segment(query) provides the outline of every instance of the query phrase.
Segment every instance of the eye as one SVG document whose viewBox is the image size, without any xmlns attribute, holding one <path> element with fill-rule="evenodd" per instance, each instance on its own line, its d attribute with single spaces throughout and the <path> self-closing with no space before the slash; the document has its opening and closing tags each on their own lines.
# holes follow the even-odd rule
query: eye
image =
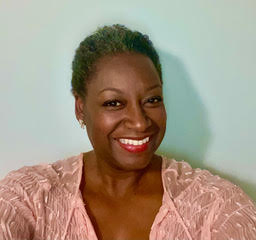
<svg viewBox="0 0 256 240">
<path fill-rule="evenodd" d="M 104 102 L 103 106 L 108 107 L 117 107 L 121 106 L 121 105 L 120 101 L 116 100 L 112 100 Z"/>
<path fill-rule="evenodd" d="M 160 96 L 155 96 L 150 98 L 146 101 L 148 102 L 152 104 L 153 104 L 157 103 L 162 102 L 162 97 Z"/>
</svg>

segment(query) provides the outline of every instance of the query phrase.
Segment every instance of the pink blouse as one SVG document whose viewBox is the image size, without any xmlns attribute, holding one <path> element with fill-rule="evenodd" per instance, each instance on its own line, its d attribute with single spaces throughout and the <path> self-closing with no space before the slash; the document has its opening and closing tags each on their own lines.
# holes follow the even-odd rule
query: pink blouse
<svg viewBox="0 0 256 240">
<path fill-rule="evenodd" d="M 10 172 L 5 178 L 0 181 L 0 240 L 98 240 L 86 210 L 79 188 L 83 169 L 83 153 L 79 155 L 53 163 L 23 168 Z M 250 198 L 238 187 L 228 181 L 216 176 L 205 170 L 192 169 L 188 163 L 162 157 L 162 179 L 164 191 L 162 204 L 151 228 L 149 239 L 154 240 L 256 240 L 256 207 Z"/>
</svg>

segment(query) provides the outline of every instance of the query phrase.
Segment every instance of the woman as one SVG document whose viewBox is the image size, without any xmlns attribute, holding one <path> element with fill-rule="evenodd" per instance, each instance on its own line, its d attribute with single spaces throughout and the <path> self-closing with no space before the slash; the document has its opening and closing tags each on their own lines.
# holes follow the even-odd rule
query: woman
<svg viewBox="0 0 256 240">
<path fill-rule="evenodd" d="M 114 25 L 101 28 L 82 42 L 77 50 L 73 63 L 72 92 L 75 98 L 75 115 L 83 128 L 85 126 L 94 151 L 89 152 L 50 164 L 27 167 L 11 172 L 0 184 L 0 239 L 55 239 L 124 240 L 147 239 L 156 240 L 179 239 L 185 240 L 244 239 L 256 239 L 256 209 L 254 203 L 236 186 L 229 182 L 200 169 L 192 169 L 186 162 L 178 162 L 155 154 L 164 136 L 166 124 L 166 115 L 162 92 L 162 74 L 158 55 L 148 37 L 138 32 L 134 32 L 120 25 Z"/>
</svg>

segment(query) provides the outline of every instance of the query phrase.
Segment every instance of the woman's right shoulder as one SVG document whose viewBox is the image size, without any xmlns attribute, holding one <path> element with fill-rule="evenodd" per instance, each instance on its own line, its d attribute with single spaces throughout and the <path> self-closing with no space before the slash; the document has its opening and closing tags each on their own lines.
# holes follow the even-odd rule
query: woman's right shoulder
<svg viewBox="0 0 256 240">
<path fill-rule="evenodd" d="M 51 209 L 50 204 L 54 204 L 58 196 L 60 199 L 68 199 L 65 189 L 65 182 L 67 185 L 67 179 L 73 181 L 72 177 L 78 177 L 78 173 L 81 168 L 82 155 L 80 155 L 61 160 L 48 164 L 42 164 L 31 166 L 26 166 L 14 171 L 12 171 L 5 176 L 0 182 L 0 239 L 33 239 L 34 232 L 40 218 L 40 224 L 44 225 L 44 216 L 46 209 Z M 69 189 L 73 189 L 71 185 Z"/>
<path fill-rule="evenodd" d="M 0 196 L 2 195 L 1 192 L 9 191 L 10 192 L 15 193 L 19 195 L 24 195 L 25 191 L 28 196 L 38 191 L 49 190 L 53 186 L 59 181 L 61 175 L 65 172 L 72 170 L 76 162 L 78 162 L 82 154 L 74 156 L 56 161 L 52 163 L 42 163 L 37 165 L 29 166 L 25 166 L 19 169 L 9 172 L 4 178 L 0 180 Z"/>
</svg>

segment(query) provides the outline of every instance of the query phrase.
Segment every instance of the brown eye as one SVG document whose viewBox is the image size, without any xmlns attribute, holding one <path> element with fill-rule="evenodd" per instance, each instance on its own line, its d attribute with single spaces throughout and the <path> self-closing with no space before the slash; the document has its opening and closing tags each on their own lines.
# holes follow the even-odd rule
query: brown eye
<svg viewBox="0 0 256 240">
<path fill-rule="evenodd" d="M 108 107 L 117 107 L 121 106 L 121 105 L 120 101 L 116 100 L 110 100 L 112 101 L 108 101 L 104 102 L 103 106 Z"/>
<path fill-rule="evenodd" d="M 161 96 L 158 96 L 154 97 L 150 98 L 149 97 L 148 102 L 152 104 L 162 102 L 162 97 Z"/>
</svg>

